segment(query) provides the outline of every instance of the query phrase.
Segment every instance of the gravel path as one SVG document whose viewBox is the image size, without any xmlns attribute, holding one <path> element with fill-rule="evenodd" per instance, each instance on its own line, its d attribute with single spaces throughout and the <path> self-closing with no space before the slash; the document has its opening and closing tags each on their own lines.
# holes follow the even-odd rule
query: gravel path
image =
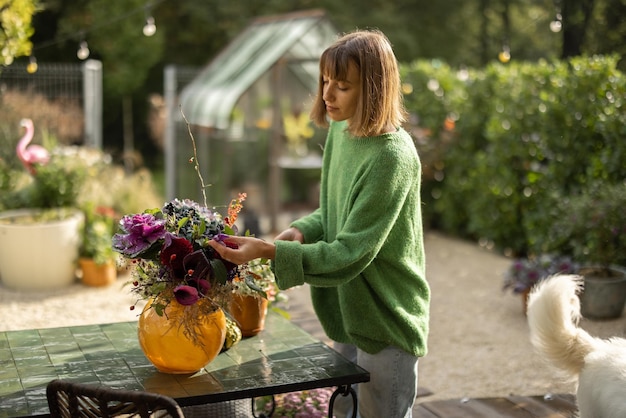
<svg viewBox="0 0 626 418">
<path fill-rule="evenodd" d="M 505 396 L 510 394 L 523 395 L 542 395 L 550 393 L 574 393 L 574 384 L 560 382 L 558 376 L 533 353 L 528 338 L 528 331 L 520 297 L 501 291 L 502 275 L 510 260 L 472 244 L 431 232 L 426 234 L 427 272 L 432 291 L 431 330 L 428 355 L 420 360 L 420 387 L 431 394 L 418 399 L 418 402 L 440 399 Z M 128 277 L 120 277 L 117 283 L 104 288 L 90 288 L 77 283 L 65 289 L 46 292 L 16 292 L 0 285 L 0 331 L 134 320 L 138 312 L 128 310 L 133 300 L 124 284 Z M 289 301 L 286 307 L 295 322 L 322 340 L 326 340 L 312 311 L 308 294 L 308 287 L 304 287 L 288 290 Z M 626 315 L 616 320 L 595 322 L 584 320 L 582 326 L 596 336 L 626 336 Z"/>
</svg>

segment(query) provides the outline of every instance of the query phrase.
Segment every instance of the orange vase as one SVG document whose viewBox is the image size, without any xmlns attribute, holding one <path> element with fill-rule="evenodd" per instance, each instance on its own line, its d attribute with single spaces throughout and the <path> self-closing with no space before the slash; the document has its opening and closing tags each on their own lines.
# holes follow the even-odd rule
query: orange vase
<svg viewBox="0 0 626 418">
<path fill-rule="evenodd" d="M 149 301 L 140 316 L 138 326 L 138 336 L 140 345 L 145 355 L 159 371 L 172 374 L 186 374 L 193 373 L 201 369 L 217 357 L 224 343 L 226 332 L 226 320 L 224 312 L 219 309 L 210 314 L 197 316 L 197 321 L 194 325 L 199 340 L 194 341 L 184 334 L 184 327 L 179 323 L 167 318 L 180 318 L 181 310 L 186 308 L 175 301 L 170 302 L 162 316 L 158 315 L 155 310 L 149 307 L 153 301 Z"/>
<path fill-rule="evenodd" d="M 230 304 L 230 312 L 233 318 L 238 324 L 241 330 L 243 337 L 248 337 L 256 335 L 264 329 L 266 314 L 267 316 L 268 300 L 264 298 L 245 295 L 233 294 Z"/>
</svg>

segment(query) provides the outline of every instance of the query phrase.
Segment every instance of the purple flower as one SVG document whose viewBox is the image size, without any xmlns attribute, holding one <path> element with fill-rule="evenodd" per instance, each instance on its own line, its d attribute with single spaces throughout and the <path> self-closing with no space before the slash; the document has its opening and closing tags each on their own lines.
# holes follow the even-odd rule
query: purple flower
<svg viewBox="0 0 626 418">
<path fill-rule="evenodd" d="M 197 289 L 191 286 L 187 285 L 178 285 L 174 290 L 174 295 L 177 302 L 182 305 L 186 306 L 195 304 L 199 299 L 199 293 Z"/>
<path fill-rule="evenodd" d="M 130 258 L 134 258 L 150 250 L 153 245 L 165 237 L 166 231 L 165 224 L 165 220 L 155 218 L 152 214 L 143 214 L 125 215 L 120 221 L 120 230 L 126 233 L 118 233 L 113 236 L 112 241 L 114 250 Z"/>
</svg>

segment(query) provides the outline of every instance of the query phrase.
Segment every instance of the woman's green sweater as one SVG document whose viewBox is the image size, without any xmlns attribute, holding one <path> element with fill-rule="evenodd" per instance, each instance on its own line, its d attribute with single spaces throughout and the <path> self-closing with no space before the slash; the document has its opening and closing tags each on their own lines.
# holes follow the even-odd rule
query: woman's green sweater
<svg viewBox="0 0 626 418">
<path fill-rule="evenodd" d="M 313 306 L 328 337 L 335 341 L 352 344 L 369 353 L 375 354 L 390 344 L 417 356 L 424 356 L 427 351 L 430 291 L 426 280 L 420 193 L 421 165 L 411 137 L 403 129 L 376 137 L 356 138 L 347 133 L 345 122 L 331 123 L 324 151 L 319 209 L 291 224 L 304 234 L 305 244 L 294 241 L 276 241 L 276 254 L 273 266 L 278 286 L 283 289 L 308 283 L 311 287 Z"/>
</svg>

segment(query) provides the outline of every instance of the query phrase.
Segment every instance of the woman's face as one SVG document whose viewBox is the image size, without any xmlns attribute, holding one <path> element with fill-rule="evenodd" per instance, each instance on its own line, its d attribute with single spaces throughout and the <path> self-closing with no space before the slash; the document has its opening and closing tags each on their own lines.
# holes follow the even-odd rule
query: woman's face
<svg viewBox="0 0 626 418">
<path fill-rule="evenodd" d="M 360 77 L 355 65 L 350 63 L 348 69 L 347 79 L 343 80 L 333 79 L 326 75 L 322 76 L 323 86 L 323 98 L 329 118 L 335 121 L 341 121 L 348 120 L 354 116 L 357 106 L 360 94 Z"/>
</svg>

